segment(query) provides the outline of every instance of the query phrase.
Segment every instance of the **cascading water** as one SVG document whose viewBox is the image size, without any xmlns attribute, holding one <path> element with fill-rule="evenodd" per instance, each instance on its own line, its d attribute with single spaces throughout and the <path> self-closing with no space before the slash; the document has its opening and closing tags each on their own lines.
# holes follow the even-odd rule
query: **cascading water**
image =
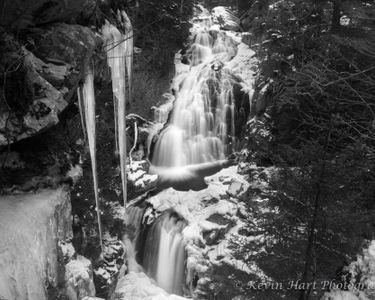
<svg viewBox="0 0 375 300">
<path fill-rule="evenodd" d="M 232 149 L 232 144 L 235 134 L 235 106 L 234 87 L 239 81 L 225 65 L 237 54 L 237 45 L 229 35 L 212 26 L 211 18 L 208 12 L 201 8 L 202 12 L 193 28 L 193 42 L 186 55 L 189 60 L 189 66 L 180 70 L 190 68 L 187 72 L 176 70 L 173 86 L 176 97 L 157 110 L 155 115 L 163 128 L 153 149 L 152 164 L 150 169 L 155 168 L 171 173 L 171 169 L 181 175 L 182 169 L 192 169 L 191 165 L 223 159 Z M 174 212 L 164 212 L 160 217 L 156 217 L 152 207 L 143 208 L 127 206 L 127 225 L 134 228 L 134 234 L 130 237 L 139 263 L 141 263 L 149 276 L 153 278 L 159 286 L 169 293 L 181 295 L 186 293 L 187 280 L 185 275 L 186 265 L 183 231 L 187 222 Z M 209 165 L 212 169 L 215 163 Z M 151 215 L 151 221 L 146 220 Z M 182 56 L 178 53 L 177 58 Z"/>
<path fill-rule="evenodd" d="M 185 275 L 185 247 L 182 232 L 186 225 L 185 221 L 175 213 L 171 212 L 165 213 L 154 221 L 150 226 L 149 224 L 150 220 L 147 220 L 148 210 L 140 207 L 130 205 L 127 208 L 127 226 L 134 227 L 134 232 L 130 238 L 134 249 L 135 255 L 144 268 L 148 275 L 155 280 L 158 285 L 166 291 L 173 294 L 182 295 Z M 141 236 L 142 232 L 145 236 Z"/>
<path fill-rule="evenodd" d="M 146 238 L 145 249 L 148 249 L 144 254 L 143 261 L 143 265 L 150 276 L 156 280 L 157 284 L 169 293 L 180 295 L 183 293 L 183 285 L 185 273 L 185 252 L 182 231 L 186 225 L 186 223 L 173 213 L 166 213 L 155 221 L 149 230 Z"/>
<path fill-rule="evenodd" d="M 236 53 L 236 46 L 231 37 L 220 31 L 212 31 L 210 21 L 206 18 L 198 24 L 192 44 L 188 52 L 191 67 L 185 78 L 179 85 L 170 119 L 167 125 L 162 131 L 156 144 L 152 160 L 153 164 L 160 166 L 183 166 L 196 163 L 201 163 L 224 158 L 230 144 L 230 135 L 234 135 L 234 107 L 233 84 L 235 80 L 228 70 L 224 69 L 224 63 L 232 58 Z"/>
<path fill-rule="evenodd" d="M 137 252 L 139 240 L 140 235 L 142 226 L 143 220 L 144 209 L 140 208 L 136 206 L 128 206 L 126 210 L 126 224 L 127 228 L 132 227 L 133 231 L 134 230 L 132 235 L 130 238 L 135 250 L 135 252 Z"/>
</svg>

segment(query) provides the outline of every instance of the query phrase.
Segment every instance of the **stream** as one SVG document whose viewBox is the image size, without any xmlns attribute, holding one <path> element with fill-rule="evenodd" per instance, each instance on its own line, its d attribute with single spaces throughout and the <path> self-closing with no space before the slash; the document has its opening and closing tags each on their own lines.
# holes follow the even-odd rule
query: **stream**
<svg viewBox="0 0 375 300">
<path fill-rule="evenodd" d="M 235 150 L 236 138 L 235 120 L 240 109 L 235 107 L 234 87 L 238 80 L 231 69 L 234 57 L 237 55 L 238 37 L 236 42 L 234 32 L 220 30 L 218 25 L 214 24 L 211 14 L 204 7 L 199 7 L 200 12 L 195 16 L 191 30 L 191 40 L 189 48 L 184 55 L 185 64 L 181 63 L 182 54 L 177 55 L 176 74 L 172 84 L 175 96 L 166 121 L 153 148 L 151 161 L 153 165 L 164 169 L 166 173 L 176 172 L 176 177 L 181 176 L 185 169 L 192 165 L 218 161 L 223 159 Z M 143 268 L 145 273 L 154 280 L 156 284 L 170 294 L 189 296 L 191 292 L 190 286 L 196 285 L 197 278 L 188 278 L 186 244 L 186 237 L 184 233 L 188 222 L 172 208 L 163 212 L 147 225 L 148 208 L 129 205 L 127 209 L 126 223 L 134 229 L 134 235 L 131 240 L 137 261 Z M 227 19 L 231 18 L 230 12 L 225 11 Z M 156 112 L 156 118 L 161 115 Z"/>
</svg>

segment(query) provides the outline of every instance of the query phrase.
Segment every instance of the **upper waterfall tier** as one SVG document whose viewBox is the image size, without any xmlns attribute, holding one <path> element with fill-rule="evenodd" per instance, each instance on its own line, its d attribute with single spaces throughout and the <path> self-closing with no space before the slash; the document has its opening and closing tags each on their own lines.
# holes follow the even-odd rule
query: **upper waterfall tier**
<svg viewBox="0 0 375 300">
<path fill-rule="evenodd" d="M 155 146 L 152 161 L 156 166 L 181 166 L 221 159 L 232 150 L 235 135 L 236 101 L 234 91 L 234 87 L 238 80 L 226 65 L 236 56 L 238 43 L 227 33 L 216 28 L 205 11 L 194 21 L 192 32 L 192 43 L 184 58 L 189 62 L 190 68 L 186 74 L 177 74 L 174 80 L 175 99 L 172 110 L 170 113 L 168 122 L 162 131 Z"/>
</svg>

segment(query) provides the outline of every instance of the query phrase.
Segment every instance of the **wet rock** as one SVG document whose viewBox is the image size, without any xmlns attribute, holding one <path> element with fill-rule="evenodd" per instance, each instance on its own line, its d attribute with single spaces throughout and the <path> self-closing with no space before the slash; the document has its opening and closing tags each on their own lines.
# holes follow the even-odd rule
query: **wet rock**
<svg viewBox="0 0 375 300">
<path fill-rule="evenodd" d="M 224 65 L 222 62 L 218 61 L 214 62 L 211 66 L 211 69 L 215 71 L 217 71 L 221 70 Z"/>
</svg>

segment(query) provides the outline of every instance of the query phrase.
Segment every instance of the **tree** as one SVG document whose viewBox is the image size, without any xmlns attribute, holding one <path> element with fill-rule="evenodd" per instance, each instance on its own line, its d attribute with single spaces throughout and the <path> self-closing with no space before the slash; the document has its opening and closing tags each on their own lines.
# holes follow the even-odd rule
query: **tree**
<svg viewBox="0 0 375 300">
<path fill-rule="evenodd" d="M 375 50 L 374 24 L 368 21 L 374 16 L 375 6 L 371 1 L 331 1 L 317 0 L 295 1 L 271 1 L 270 5 L 259 10 L 253 20 L 251 29 L 254 36 L 263 41 L 258 52 L 261 59 L 261 76 L 272 81 L 269 89 L 273 97 L 273 104 L 265 110 L 270 117 L 263 120 L 270 129 L 272 137 L 270 159 L 278 168 L 271 178 L 267 204 L 272 213 L 262 216 L 253 202 L 248 207 L 260 219 L 265 235 L 269 237 L 264 243 L 267 251 L 260 255 L 250 256 L 249 260 L 256 259 L 270 277 L 280 280 L 299 280 L 306 285 L 292 296 L 302 300 L 318 296 L 308 282 L 334 279 L 337 271 L 355 255 L 366 238 L 373 238 L 374 225 L 371 221 L 375 213 L 372 201 L 375 191 L 371 184 L 375 178 L 374 132 L 375 104 L 373 98 L 375 83 Z M 237 248 L 242 254 L 254 246 L 249 244 L 244 249 Z M 342 22 L 343 17 L 348 18 L 349 22 Z"/>
</svg>

